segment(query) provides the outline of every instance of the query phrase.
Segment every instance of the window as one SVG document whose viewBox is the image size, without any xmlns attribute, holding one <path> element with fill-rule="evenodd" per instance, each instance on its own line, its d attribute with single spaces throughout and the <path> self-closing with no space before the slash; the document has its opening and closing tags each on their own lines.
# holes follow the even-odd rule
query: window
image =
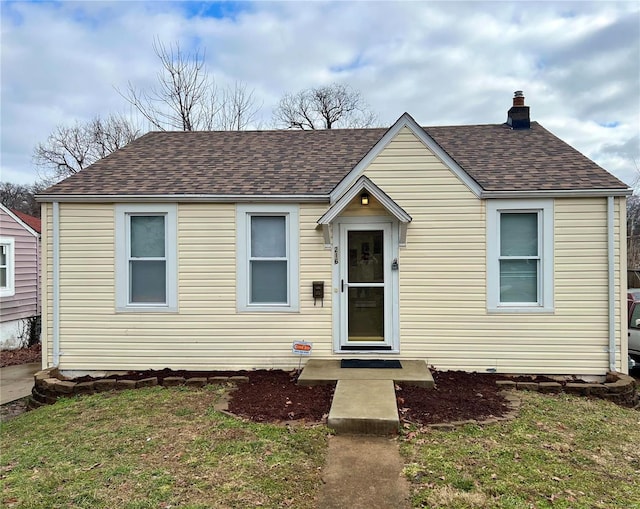
<svg viewBox="0 0 640 509">
<path fill-rule="evenodd" d="M 12 238 L 0 238 L 0 297 L 10 297 L 15 295 L 15 240 Z"/>
<path fill-rule="evenodd" d="M 237 303 L 239 311 L 295 311 L 299 310 L 298 297 L 298 208 L 294 206 L 256 205 L 238 205 L 237 210 Z"/>
<path fill-rule="evenodd" d="M 176 205 L 117 205 L 116 210 L 116 310 L 121 311 L 177 311 Z"/>
<path fill-rule="evenodd" d="M 553 200 L 496 200 L 487 204 L 487 286 L 488 308 L 491 311 L 553 311 Z"/>
</svg>

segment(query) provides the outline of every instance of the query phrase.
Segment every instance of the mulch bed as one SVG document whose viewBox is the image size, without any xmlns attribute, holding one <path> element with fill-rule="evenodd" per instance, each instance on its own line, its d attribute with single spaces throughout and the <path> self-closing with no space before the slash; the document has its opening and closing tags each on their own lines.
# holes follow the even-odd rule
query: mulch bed
<svg viewBox="0 0 640 509">
<path fill-rule="evenodd" d="M 113 378 L 138 380 L 156 376 L 160 381 L 167 377 L 247 376 L 250 382 L 239 383 L 232 393 L 229 403 L 229 412 L 257 422 L 278 422 L 296 420 L 319 422 L 325 420 L 330 410 L 335 384 L 309 387 L 296 385 L 297 371 L 289 372 L 276 370 L 232 371 L 207 372 L 164 369 L 132 372 L 125 375 L 111 375 L 107 378 Z M 432 368 L 436 389 L 427 389 L 398 383 L 396 393 L 400 415 L 403 421 L 419 424 L 431 424 L 472 419 L 480 420 L 505 415 L 510 410 L 495 381 L 506 378 L 500 375 L 473 373 L 458 371 L 437 371 Z M 89 376 L 73 379 L 78 382 L 97 380 Z"/>
<path fill-rule="evenodd" d="M 232 392 L 229 404 L 229 411 L 237 415 L 259 422 L 275 422 L 291 420 L 301 420 L 319 422 L 326 418 L 330 410 L 335 384 L 316 386 L 296 386 L 297 372 L 289 373 L 281 371 L 269 371 L 261 370 L 248 373 L 250 382 L 238 384 L 237 389 Z"/>
<path fill-rule="evenodd" d="M 0 367 L 4 367 L 28 363 L 39 362 L 41 361 L 41 344 L 38 343 L 30 347 L 11 350 L 4 350 L 0 351 Z"/>
<path fill-rule="evenodd" d="M 509 408 L 495 381 L 507 378 L 499 375 L 462 372 L 464 371 L 439 371 L 431 369 L 436 385 L 435 389 L 427 389 L 404 384 L 398 384 L 396 392 L 399 412 L 403 421 L 419 424 L 433 424 L 474 419 L 481 420 L 491 417 L 500 417 L 508 413 Z"/>
</svg>

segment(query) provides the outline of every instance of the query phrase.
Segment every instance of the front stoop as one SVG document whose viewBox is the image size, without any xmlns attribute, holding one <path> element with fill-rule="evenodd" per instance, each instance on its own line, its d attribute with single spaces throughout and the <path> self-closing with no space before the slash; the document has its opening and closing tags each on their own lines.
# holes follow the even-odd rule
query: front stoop
<svg viewBox="0 0 640 509">
<path fill-rule="evenodd" d="M 334 395 L 328 419 L 328 426 L 334 429 L 337 434 L 353 434 L 386 435 L 398 432 L 400 424 L 396 401 L 395 389 L 393 380 L 357 380 L 343 379 L 338 381 Z"/>
<path fill-rule="evenodd" d="M 426 362 L 422 360 L 401 360 L 402 369 L 349 368 L 341 368 L 339 360 L 332 360 L 310 359 L 306 363 L 298 379 L 298 385 L 318 385 L 330 383 L 340 380 L 392 380 L 396 382 L 402 382 L 417 386 L 428 388 L 434 388 L 434 381 Z"/>
</svg>

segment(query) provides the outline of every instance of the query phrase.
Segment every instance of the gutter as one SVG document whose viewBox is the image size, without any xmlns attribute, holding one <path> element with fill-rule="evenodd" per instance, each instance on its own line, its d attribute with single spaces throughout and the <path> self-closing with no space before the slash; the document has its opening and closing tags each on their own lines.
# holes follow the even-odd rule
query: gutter
<svg viewBox="0 0 640 509">
<path fill-rule="evenodd" d="M 544 190 L 522 191 L 482 191 L 479 198 L 486 199 L 517 198 L 562 198 L 585 197 L 602 197 L 629 196 L 633 194 L 633 189 L 595 189 L 591 190 Z"/>
<path fill-rule="evenodd" d="M 68 202 L 91 203 L 169 203 L 184 202 L 209 203 L 329 203 L 329 195 L 227 195 L 205 194 L 182 194 L 116 195 L 85 194 L 81 195 L 71 194 L 40 194 L 35 197 L 37 202 Z"/>
<path fill-rule="evenodd" d="M 52 322 L 53 350 L 53 367 L 58 367 L 60 359 L 60 272 L 60 225 L 59 202 L 55 201 L 53 203 L 53 296 L 53 318 Z"/>
<path fill-rule="evenodd" d="M 77 194 L 40 194 L 36 196 L 36 202 L 103 203 L 171 203 L 182 202 L 205 203 L 330 203 L 336 195 L 335 191 L 327 195 L 312 194 L 280 195 L 253 195 L 237 194 L 231 195 L 209 194 L 153 194 L 131 195 Z M 506 191 L 489 191 L 483 190 L 476 194 L 480 199 L 537 198 L 561 198 L 630 196 L 634 191 L 626 189 L 558 190 Z"/>
<path fill-rule="evenodd" d="M 609 307 L 608 311 L 609 325 L 609 371 L 616 371 L 616 348 L 615 325 L 615 247 L 614 224 L 614 196 L 607 196 L 607 242 L 608 264 L 608 299 Z"/>
</svg>

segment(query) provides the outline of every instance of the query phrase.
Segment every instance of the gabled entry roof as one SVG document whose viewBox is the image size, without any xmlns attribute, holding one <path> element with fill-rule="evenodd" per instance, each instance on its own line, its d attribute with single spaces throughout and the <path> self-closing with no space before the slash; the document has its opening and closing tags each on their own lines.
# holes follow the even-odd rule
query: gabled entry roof
<svg viewBox="0 0 640 509">
<path fill-rule="evenodd" d="M 317 222 L 322 226 L 325 239 L 325 246 L 330 246 L 331 242 L 329 225 L 338 217 L 351 202 L 355 198 L 360 195 L 363 191 L 366 191 L 372 196 L 386 209 L 388 213 L 398 221 L 400 225 L 400 246 L 406 245 L 406 232 L 408 223 L 412 220 L 411 216 L 367 177 L 362 174 L 358 179 L 327 211 Z"/>
</svg>

